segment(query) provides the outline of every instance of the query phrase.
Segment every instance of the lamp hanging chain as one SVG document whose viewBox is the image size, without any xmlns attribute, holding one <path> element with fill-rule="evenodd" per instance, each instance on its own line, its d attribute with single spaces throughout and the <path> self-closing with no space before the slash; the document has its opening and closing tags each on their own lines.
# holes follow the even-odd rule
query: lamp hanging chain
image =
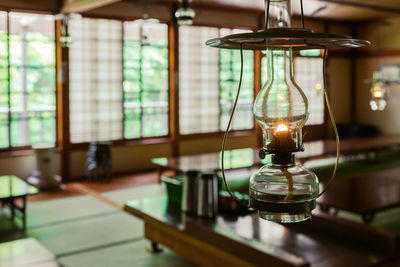
<svg viewBox="0 0 400 267">
<path fill-rule="evenodd" d="M 221 170 L 224 184 L 231 198 L 238 204 L 242 207 L 246 209 L 249 209 L 253 206 L 247 206 L 241 203 L 233 194 L 230 189 L 226 180 L 225 171 L 224 157 L 226 144 L 229 133 L 238 101 L 240 93 L 242 83 L 243 73 L 243 43 L 240 43 L 240 57 L 241 61 L 240 76 L 239 81 L 238 88 L 234 102 L 231 113 L 226 130 L 224 134 L 222 145 L 221 158 Z"/>
<path fill-rule="evenodd" d="M 340 143 L 339 136 L 332 109 L 330 103 L 327 91 L 326 74 L 327 49 L 326 47 L 323 47 L 324 51 L 323 62 L 323 76 L 324 92 L 325 100 L 328 111 L 333 129 L 334 131 L 336 142 L 336 158 L 335 165 L 331 178 L 329 179 L 327 184 L 320 194 L 317 196 L 319 197 L 326 192 L 336 175 L 337 170 L 339 163 L 340 147 Z"/>
<path fill-rule="evenodd" d="M 270 0 L 267 0 L 267 7 L 265 19 L 265 30 L 269 29 L 268 28 L 269 14 L 270 4 Z"/>
<path fill-rule="evenodd" d="M 300 0 L 301 12 L 302 27 L 304 29 L 305 29 L 304 16 L 303 4 L 303 0 Z"/>
</svg>

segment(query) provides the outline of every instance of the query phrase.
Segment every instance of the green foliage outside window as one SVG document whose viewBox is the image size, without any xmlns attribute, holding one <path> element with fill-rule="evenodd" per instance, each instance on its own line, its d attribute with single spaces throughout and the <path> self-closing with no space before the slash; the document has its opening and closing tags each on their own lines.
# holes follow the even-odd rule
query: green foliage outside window
<svg viewBox="0 0 400 267">
<path fill-rule="evenodd" d="M 0 148 L 15 147 L 20 146 L 31 145 L 39 143 L 55 144 L 55 107 L 56 103 L 55 92 L 55 49 L 54 38 L 38 32 L 29 32 L 29 27 L 24 33 L 22 29 L 17 33 L 10 34 L 9 47 L 10 54 L 8 56 L 7 41 L 7 32 L 0 32 Z M 10 125 L 7 124 L 10 117 Z"/>
<path fill-rule="evenodd" d="M 168 46 L 167 41 L 153 41 L 145 45 L 141 45 L 140 41 L 132 40 L 124 40 L 124 80 L 123 84 L 124 92 L 124 137 L 129 139 L 134 138 L 164 136 L 168 134 Z"/>
<path fill-rule="evenodd" d="M 7 35 L 3 30 L 0 34 L 0 148 L 8 147 L 9 140 L 8 135 L 8 75 L 7 64 L 8 66 L 7 59 Z"/>
</svg>

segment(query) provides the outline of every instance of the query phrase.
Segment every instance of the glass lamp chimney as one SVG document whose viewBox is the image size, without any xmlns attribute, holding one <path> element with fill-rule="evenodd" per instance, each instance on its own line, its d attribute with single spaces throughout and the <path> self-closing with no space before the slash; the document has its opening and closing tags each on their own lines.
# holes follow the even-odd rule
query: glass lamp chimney
<svg viewBox="0 0 400 267">
<path fill-rule="evenodd" d="M 253 110 L 257 122 L 262 129 L 264 138 L 264 149 L 273 154 L 290 154 L 294 152 L 302 150 L 302 128 L 305 124 L 309 116 L 308 105 L 308 101 L 304 93 L 294 80 L 293 71 L 293 56 L 291 50 L 267 50 L 268 65 L 267 70 L 267 82 L 259 93 L 255 101 Z M 282 124 L 286 126 L 288 139 L 284 143 L 281 137 L 282 133 L 277 134 L 277 128 Z"/>
<path fill-rule="evenodd" d="M 315 200 L 318 196 L 319 190 L 318 176 L 295 162 L 294 152 L 303 151 L 302 130 L 309 116 L 308 101 L 304 93 L 294 80 L 293 65 L 293 56 L 291 48 L 275 48 L 267 50 L 267 81 L 256 98 L 253 110 L 256 120 L 262 130 L 263 136 L 263 151 L 271 155 L 271 163 L 264 166 L 251 176 L 249 192 L 251 204 L 258 210 L 260 218 L 285 223 L 303 221 L 311 217 L 311 211 L 315 206 Z M 290 27 L 290 0 L 270 0 L 268 27 L 273 28 L 285 28 Z"/>
<path fill-rule="evenodd" d="M 196 14 L 194 10 L 193 10 L 191 6 L 191 1 L 193 0 L 181 0 L 179 8 L 177 9 L 175 13 L 175 17 L 177 21 L 178 25 L 192 25 Z"/>
</svg>

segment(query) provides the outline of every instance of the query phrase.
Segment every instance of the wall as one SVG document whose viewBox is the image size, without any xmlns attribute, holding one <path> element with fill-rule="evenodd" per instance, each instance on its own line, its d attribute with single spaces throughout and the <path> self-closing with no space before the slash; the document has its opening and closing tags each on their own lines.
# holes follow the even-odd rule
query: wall
<svg viewBox="0 0 400 267">
<path fill-rule="evenodd" d="M 351 99 L 352 93 L 352 60 L 348 55 L 349 51 L 344 50 L 344 53 L 332 53 L 328 51 L 327 64 L 327 80 L 329 96 L 336 122 L 342 124 L 351 122 L 351 107 L 352 103 Z M 339 34 L 351 36 L 352 34 L 352 28 L 349 23 L 343 22 L 324 21 L 305 19 L 305 27 L 313 30 L 317 32 L 326 32 L 335 34 Z M 293 27 L 299 27 L 301 26 L 299 18 L 293 21 Z M 330 129 L 330 123 L 327 124 L 328 128 Z"/>
<path fill-rule="evenodd" d="M 372 78 L 373 71 L 378 70 L 379 66 L 385 64 L 400 64 L 400 33 L 397 26 L 400 25 L 400 17 L 383 20 L 360 24 L 357 30 L 357 37 L 371 41 L 372 45 L 366 48 L 361 49 L 357 59 L 356 72 L 356 122 L 370 124 L 379 127 L 382 132 L 386 134 L 400 134 L 400 121 L 399 117 L 400 111 L 400 105 L 398 105 L 400 98 L 400 85 L 391 86 L 389 90 L 389 101 L 385 111 L 372 111 L 369 104 L 371 83 L 367 81 Z"/>
<path fill-rule="evenodd" d="M 26 178 L 32 175 L 32 172 L 35 166 L 35 158 L 32 151 L 25 151 L 21 153 L 25 155 L 18 156 L 0 157 L 0 175 L 15 175 L 21 178 Z M 58 173 L 60 173 L 60 157 L 59 153 L 55 153 L 56 171 Z"/>
</svg>

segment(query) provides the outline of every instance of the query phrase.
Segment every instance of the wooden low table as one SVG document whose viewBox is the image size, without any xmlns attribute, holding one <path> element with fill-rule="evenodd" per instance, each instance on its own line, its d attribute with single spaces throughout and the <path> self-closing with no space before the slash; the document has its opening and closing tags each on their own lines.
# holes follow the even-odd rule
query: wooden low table
<svg viewBox="0 0 400 267">
<path fill-rule="evenodd" d="M 11 214 L 11 218 L 14 223 L 17 211 L 20 213 L 23 227 L 24 231 L 26 228 L 26 196 L 36 194 L 40 191 L 35 187 L 30 185 L 23 180 L 13 175 L 7 176 L 0 176 L 0 202 L 2 203 L 2 207 L 7 206 L 10 208 Z M 22 204 L 18 206 L 17 199 L 21 199 Z"/>
<path fill-rule="evenodd" d="M 397 168 L 369 174 L 334 180 L 327 191 L 317 201 L 322 211 L 327 212 L 332 208 L 336 211 L 343 210 L 352 212 L 361 215 L 365 223 L 370 223 L 373 219 L 375 214 L 380 211 L 400 206 L 400 169 Z"/>
<path fill-rule="evenodd" d="M 214 220 L 187 216 L 180 211 L 179 205 L 169 203 L 166 196 L 128 201 L 124 208 L 127 212 L 142 219 L 145 225 L 145 237 L 151 241 L 155 249 L 158 244 L 162 244 L 191 261 L 203 266 L 267 266 L 348 266 L 352 263 L 356 266 L 368 266 L 388 261 L 393 261 L 399 258 L 398 237 L 394 234 L 376 229 L 364 224 L 358 224 L 333 217 L 328 215 L 320 214 L 303 223 L 287 225 L 283 225 L 259 219 L 255 213 L 241 217 L 229 217 L 219 216 Z"/>
<path fill-rule="evenodd" d="M 42 266 L 51 267 L 60 266 L 55 260 L 55 256 L 42 245 L 34 238 L 24 238 L 26 239 L 21 239 L 4 243 L 0 243 L 0 266 L 8 267 L 35 266 Z"/>
<path fill-rule="evenodd" d="M 220 161 L 221 153 L 216 152 L 203 154 L 173 157 L 152 158 L 152 163 L 156 166 L 159 172 L 160 178 L 165 171 L 173 170 L 177 173 L 183 173 L 194 169 L 203 172 L 212 171 L 217 173 L 221 170 Z M 341 140 L 340 145 L 340 152 L 342 156 L 352 156 L 362 154 L 378 153 L 382 151 L 388 151 L 392 150 L 396 151 L 400 151 L 400 136 L 379 136 L 378 137 L 350 138 Z M 230 170 L 248 168 L 263 165 L 264 161 L 259 159 L 259 148 L 245 148 L 241 149 L 226 150 L 225 154 L 225 169 Z M 331 140 L 322 140 L 307 142 L 303 143 L 305 151 L 296 153 L 296 159 L 302 162 L 310 160 L 336 156 L 336 141 Z"/>
</svg>

